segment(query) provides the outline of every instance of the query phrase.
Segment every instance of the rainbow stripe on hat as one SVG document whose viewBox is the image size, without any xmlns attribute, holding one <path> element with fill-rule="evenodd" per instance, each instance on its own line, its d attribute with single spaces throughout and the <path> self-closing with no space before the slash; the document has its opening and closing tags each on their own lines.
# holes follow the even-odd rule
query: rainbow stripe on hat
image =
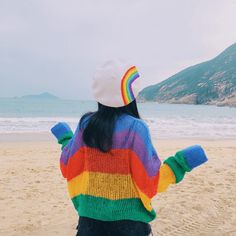
<svg viewBox="0 0 236 236">
<path fill-rule="evenodd" d="M 131 102 L 135 99 L 135 97 L 133 93 L 131 85 L 139 76 L 139 74 L 136 67 L 134 66 L 132 66 L 132 67 L 128 69 L 126 73 L 124 75 L 121 82 L 121 91 L 123 100 L 125 105 L 129 104 Z"/>
</svg>

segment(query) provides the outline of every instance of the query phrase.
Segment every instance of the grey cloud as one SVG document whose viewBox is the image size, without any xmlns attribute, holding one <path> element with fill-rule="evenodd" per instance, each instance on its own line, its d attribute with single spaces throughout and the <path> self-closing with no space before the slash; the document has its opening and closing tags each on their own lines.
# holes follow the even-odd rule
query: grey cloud
<svg viewBox="0 0 236 236">
<path fill-rule="evenodd" d="M 179 70 L 198 62 L 209 59 L 231 44 L 236 41 L 236 33 L 234 29 L 236 2 L 232 0 L 225 1 L 215 0 L 196 1 L 192 0 L 142 1 L 130 1 L 88 0 L 84 1 L 40 0 L 31 1 L 3 0 L 0 3 L 0 96 L 11 96 L 48 91 L 65 98 L 91 99 L 91 79 L 96 65 L 107 58 L 118 57 L 126 58 L 133 61 L 140 69 L 143 75 L 143 86 L 156 83 L 166 78 Z"/>
</svg>

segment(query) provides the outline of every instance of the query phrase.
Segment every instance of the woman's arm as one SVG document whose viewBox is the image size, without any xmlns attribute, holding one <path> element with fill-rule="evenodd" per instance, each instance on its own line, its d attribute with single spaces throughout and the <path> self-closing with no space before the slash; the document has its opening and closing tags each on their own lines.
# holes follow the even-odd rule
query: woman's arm
<svg viewBox="0 0 236 236">
<path fill-rule="evenodd" d="M 169 185 L 179 183 L 184 177 L 186 172 L 188 172 L 207 161 L 207 158 L 202 148 L 198 145 L 191 146 L 176 153 L 175 156 L 168 157 L 162 164 L 155 149 L 153 145 L 148 127 L 144 122 L 140 120 L 132 129 L 134 133 L 132 149 L 134 153 L 131 159 L 131 171 L 132 177 L 140 193 L 145 195 L 150 198 L 154 197 L 158 192 L 163 192 L 167 190 Z"/>
<path fill-rule="evenodd" d="M 180 151 L 175 154 L 175 156 L 170 157 L 165 160 L 163 165 L 161 166 L 159 176 L 159 180 L 157 192 L 162 192 L 166 191 L 169 185 L 179 183 L 184 177 L 186 172 L 189 172 L 196 167 L 202 164 L 208 160 L 204 151 L 201 146 L 197 145 L 194 145 Z"/>
<path fill-rule="evenodd" d="M 62 151 L 60 159 L 60 166 L 61 172 L 64 178 L 68 177 L 67 176 L 67 165 L 70 154 L 71 147 L 73 143 L 73 140 L 77 132 L 77 129 L 74 135 L 68 124 L 64 122 L 60 122 L 53 126 L 51 130 L 51 131 L 58 141 L 58 143 L 62 145 L 61 148 Z"/>
<path fill-rule="evenodd" d="M 72 137 L 73 137 L 73 133 L 71 129 L 67 123 L 63 122 L 60 122 L 56 124 L 56 125 L 51 128 L 51 131 L 56 138 L 57 138 L 58 142 L 58 143 L 62 145 L 61 149 L 63 150 L 64 148 Z"/>
<path fill-rule="evenodd" d="M 174 174 L 170 167 L 168 165 L 164 164 L 163 164 L 160 169 L 159 172 L 159 179 L 157 191 L 158 193 L 161 192 L 165 192 L 167 189 L 171 184 L 175 184 L 176 183 L 176 179 Z"/>
</svg>

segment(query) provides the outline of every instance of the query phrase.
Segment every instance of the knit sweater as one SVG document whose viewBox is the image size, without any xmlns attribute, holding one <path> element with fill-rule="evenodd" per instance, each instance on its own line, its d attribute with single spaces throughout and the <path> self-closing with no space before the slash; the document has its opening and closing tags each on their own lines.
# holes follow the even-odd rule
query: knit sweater
<svg viewBox="0 0 236 236">
<path fill-rule="evenodd" d="M 106 153 L 99 151 L 99 149 L 86 146 L 82 138 L 83 131 L 89 119 L 89 117 L 83 122 L 82 127 L 78 126 L 73 136 L 63 148 L 60 160 L 60 167 L 62 174 L 67 180 L 69 194 L 75 208 L 80 216 L 84 216 L 105 221 L 110 221 L 127 219 L 144 222 L 148 223 L 156 218 L 156 213 L 152 206 L 151 199 L 159 192 L 165 191 L 169 185 L 181 181 L 186 171 L 181 166 L 176 164 L 172 165 L 162 164 L 152 143 L 148 127 L 144 121 L 123 113 L 117 120 L 115 124 L 112 141 L 112 149 Z M 173 168 L 179 169 L 174 172 Z M 178 181 L 176 174 L 178 171 Z"/>
</svg>

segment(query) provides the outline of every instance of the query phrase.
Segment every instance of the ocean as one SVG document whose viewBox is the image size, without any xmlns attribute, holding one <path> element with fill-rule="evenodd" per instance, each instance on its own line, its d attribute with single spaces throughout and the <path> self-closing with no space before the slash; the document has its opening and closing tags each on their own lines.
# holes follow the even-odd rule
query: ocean
<svg viewBox="0 0 236 236">
<path fill-rule="evenodd" d="M 236 108 L 201 105 L 167 104 L 160 104 L 153 102 L 146 103 L 138 103 L 138 107 L 140 115 L 147 123 L 150 129 L 151 134 L 153 138 L 236 138 Z M 97 110 L 97 103 L 93 101 L 65 100 L 43 100 L 8 98 L 0 98 L 0 134 L 19 133 L 33 133 L 50 132 L 50 128 L 57 122 L 62 121 L 68 122 L 71 126 L 74 131 L 80 118 L 85 112 Z"/>
</svg>

